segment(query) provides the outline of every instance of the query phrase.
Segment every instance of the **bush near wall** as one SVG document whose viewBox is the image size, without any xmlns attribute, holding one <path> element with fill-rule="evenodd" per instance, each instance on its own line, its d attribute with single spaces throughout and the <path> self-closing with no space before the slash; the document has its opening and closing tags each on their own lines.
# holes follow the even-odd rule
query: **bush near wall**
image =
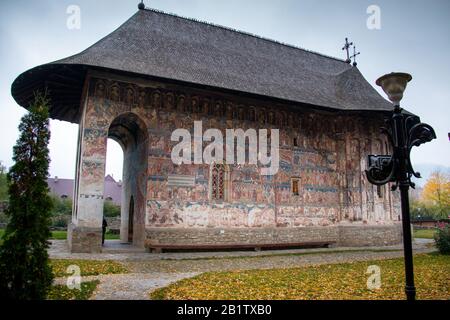
<svg viewBox="0 0 450 320">
<path fill-rule="evenodd" d="M 108 200 L 104 202 L 104 216 L 107 217 L 116 217 L 120 216 L 121 210 L 120 206 L 116 205 L 111 201 L 108 201 Z"/>
<path fill-rule="evenodd" d="M 438 227 L 438 229 L 435 235 L 435 240 L 436 246 L 441 254 L 450 254 L 450 225 L 448 224 L 440 223 Z"/>
</svg>

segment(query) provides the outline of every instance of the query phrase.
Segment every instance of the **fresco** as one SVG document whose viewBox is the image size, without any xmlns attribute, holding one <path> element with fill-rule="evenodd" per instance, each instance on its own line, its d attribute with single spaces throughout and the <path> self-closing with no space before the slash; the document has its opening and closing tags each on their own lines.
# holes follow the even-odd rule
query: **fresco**
<svg viewBox="0 0 450 320">
<path fill-rule="evenodd" d="M 398 220 L 398 200 L 384 188 L 381 195 L 365 180 L 366 155 L 386 152 L 385 142 L 377 138 L 376 125 L 370 125 L 363 115 L 349 115 L 314 112 L 308 109 L 279 105 L 274 106 L 266 102 L 149 81 L 146 86 L 129 82 L 92 78 L 90 82 L 88 98 L 81 127 L 82 131 L 80 154 L 80 164 L 77 170 L 78 203 L 83 201 L 85 195 L 102 196 L 105 159 L 106 155 L 106 139 L 113 134 L 110 127 L 119 117 L 128 128 L 134 128 L 133 121 L 139 118 L 140 138 L 117 132 L 118 138 L 129 154 L 124 172 L 125 198 L 134 195 L 138 214 L 136 223 L 146 227 L 177 228 L 242 228 L 328 226 L 340 223 L 385 224 Z M 169 139 L 174 129 L 185 128 L 192 132 L 194 120 L 203 120 L 203 129 L 216 128 L 225 133 L 226 129 L 261 129 L 280 128 L 280 170 L 275 177 L 260 176 L 257 166 L 230 166 L 230 175 L 225 184 L 227 198 L 221 202 L 210 200 L 210 167 L 206 165 L 173 165 L 170 156 L 174 143 Z M 167 185 L 168 175 L 183 175 L 195 177 L 195 186 Z M 101 220 L 101 212 L 92 212 L 77 213 L 78 221 L 94 221 L 87 216 L 97 215 L 96 224 Z M 291 178 L 299 178 L 299 195 L 293 195 L 291 188 Z M 382 123 L 382 118 L 369 121 Z M 126 208 L 121 211 L 126 216 Z"/>
</svg>

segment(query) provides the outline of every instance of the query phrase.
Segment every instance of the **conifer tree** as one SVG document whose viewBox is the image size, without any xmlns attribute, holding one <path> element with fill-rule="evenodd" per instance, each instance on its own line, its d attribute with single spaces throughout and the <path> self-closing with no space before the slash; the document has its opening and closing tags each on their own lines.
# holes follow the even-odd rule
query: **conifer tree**
<svg viewBox="0 0 450 320">
<path fill-rule="evenodd" d="M 3 243 L 0 248 L 0 298 L 27 300 L 34 300 L 45 299 L 53 280 L 53 273 L 49 264 L 47 250 L 49 246 L 51 215 L 52 204 L 47 183 L 49 163 L 49 153 L 48 144 L 50 139 L 48 106 L 49 102 L 46 94 L 36 93 L 28 113 L 22 117 L 19 127 L 20 136 L 13 149 L 13 156 L 14 164 L 7 175 L 8 184 L 9 204 L 6 213 L 10 219 L 3 236 Z"/>
</svg>

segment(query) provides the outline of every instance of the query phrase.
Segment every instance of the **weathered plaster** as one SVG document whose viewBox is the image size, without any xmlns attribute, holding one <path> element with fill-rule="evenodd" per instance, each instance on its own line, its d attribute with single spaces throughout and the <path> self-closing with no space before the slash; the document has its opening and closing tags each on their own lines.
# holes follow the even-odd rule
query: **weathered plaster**
<svg viewBox="0 0 450 320">
<path fill-rule="evenodd" d="M 105 171 L 106 143 L 108 137 L 114 138 L 122 145 L 124 152 L 123 200 L 121 238 L 125 242 L 128 238 L 128 216 L 130 196 L 135 200 L 134 243 L 142 246 L 148 234 L 145 229 L 199 229 L 206 228 L 253 229 L 268 228 L 329 227 L 349 224 L 362 226 L 393 225 L 398 219 L 398 199 L 384 187 L 379 198 L 376 188 L 368 183 L 364 174 L 367 155 L 386 153 L 387 143 L 379 138 L 378 129 L 383 120 L 380 115 L 355 113 L 349 114 L 314 111 L 308 108 L 285 105 L 270 101 L 252 99 L 224 93 L 138 79 L 125 78 L 104 74 L 90 78 L 84 113 L 80 126 L 79 164 L 77 170 L 73 224 L 78 227 L 101 228 L 103 205 L 103 179 Z M 171 160 L 171 151 L 175 143 L 170 140 L 172 131 L 181 127 L 193 131 L 194 121 L 203 120 L 203 131 L 212 128 L 220 129 L 224 134 L 226 129 L 280 129 L 280 170 L 276 176 L 261 176 L 255 166 L 231 166 L 226 202 L 210 201 L 210 165 L 174 165 Z M 182 175 L 195 177 L 195 187 L 168 186 L 168 175 Z M 298 196 L 291 194 L 291 180 L 294 176 L 300 179 Z"/>
</svg>

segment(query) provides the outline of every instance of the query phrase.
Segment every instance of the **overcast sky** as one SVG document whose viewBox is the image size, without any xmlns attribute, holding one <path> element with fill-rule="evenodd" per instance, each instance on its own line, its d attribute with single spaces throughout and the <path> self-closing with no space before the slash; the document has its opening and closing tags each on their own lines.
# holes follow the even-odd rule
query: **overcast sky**
<svg viewBox="0 0 450 320">
<path fill-rule="evenodd" d="M 358 58 L 358 67 L 372 86 L 379 76 L 392 71 L 404 71 L 412 74 L 414 78 L 407 89 L 402 105 L 434 127 L 438 136 L 438 140 L 420 147 L 413 153 L 413 162 L 418 165 L 428 164 L 450 166 L 450 143 L 447 135 L 450 130 L 450 0 L 415 1 L 407 0 L 372 1 L 360 0 L 280 0 L 146 0 L 146 6 L 238 29 L 336 57 L 344 58 L 343 46 L 344 38 L 348 36 L 356 45 L 361 54 Z M 12 148 L 18 136 L 17 126 L 25 111 L 15 103 L 10 94 L 11 84 L 19 74 L 32 67 L 78 53 L 114 30 L 137 11 L 138 0 L 71 0 L 17 0 L 0 2 L 0 63 L 0 125 L 1 131 L 0 158 L 8 167 L 12 165 Z M 52 137 L 50 145 L 51 158 L 50 175 L 67 178 L 74 178 L 77 136 L 77 125 L 51 120 Z M 120 147 L 114 142 L 108 144 L 107 173 L 112 173 L 117 178 L 121 178 L 122 157 Z M 81 10 L 81 29 L 69 29 L 66 22 L 69 17 L 67 10 L 70 5 L 77 5 Z M 367 28 L 367 20 L 371 15 L 366 12 L 370 5 L 379 6 L 381 14 L 381 30 Z"/>
</svg>

